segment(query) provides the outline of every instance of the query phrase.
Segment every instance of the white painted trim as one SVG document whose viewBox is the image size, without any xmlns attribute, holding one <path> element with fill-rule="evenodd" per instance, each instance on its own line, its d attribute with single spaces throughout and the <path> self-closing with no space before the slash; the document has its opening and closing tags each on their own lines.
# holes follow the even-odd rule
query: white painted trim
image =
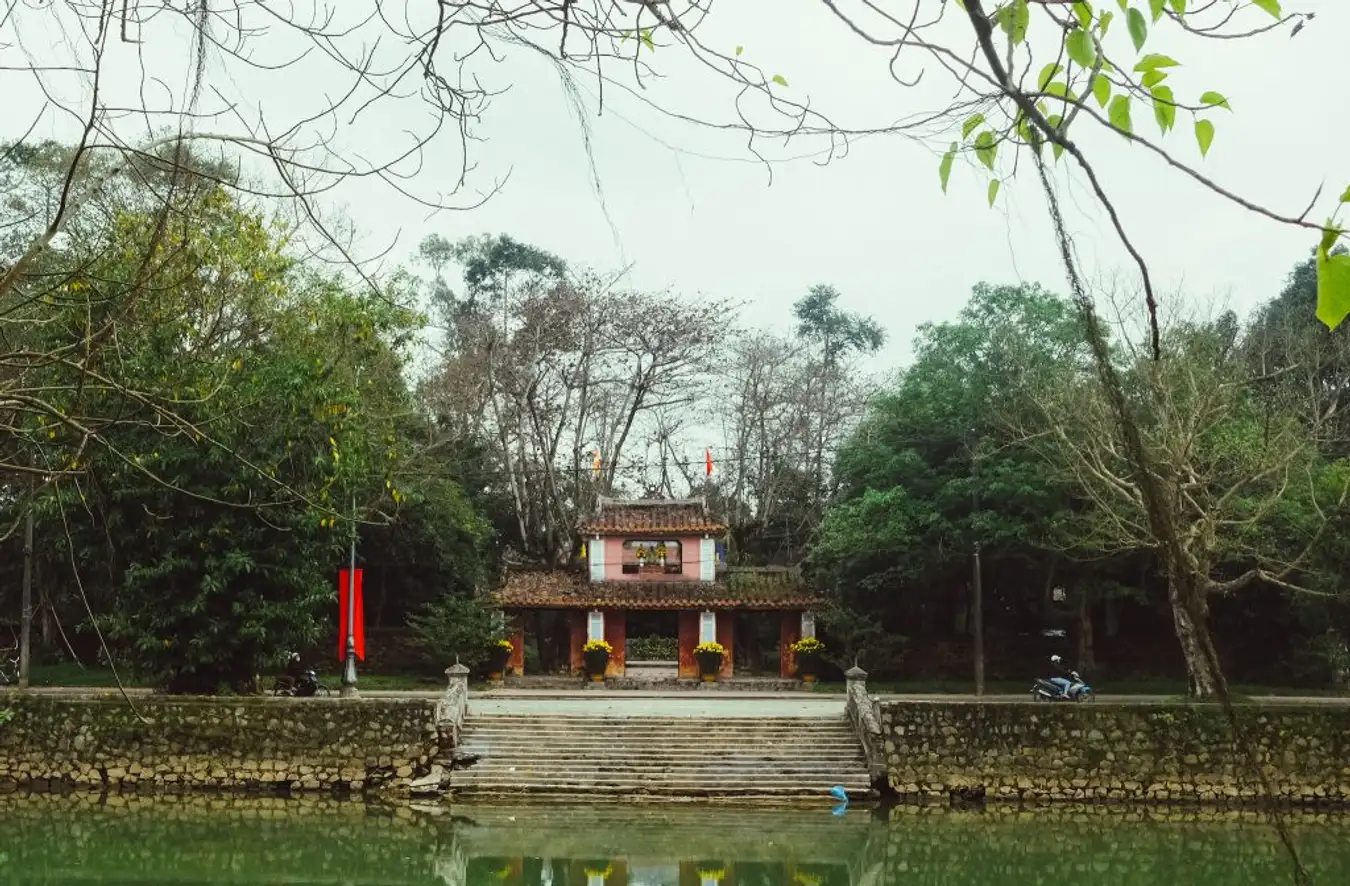
<svg viewBox="0 0 1350 886">
<path fill-rule="evenodd" d="M 814 612 L 808 611 L 803 611 L 801 615 L 801 629 L 800 633 L 802 638 L 812 638 L 816 637 L 816 617 Z"/>
<path fill-rule="evenodd" d="M 699 643 L 712 642 L 716 642 L 717 615 L 714 611 L 706 610 L 700 613 L 699 630 Z"/>
<path fill-rule="evenodd" d="M 604 612 L 601 610 L 592 610 L 588 612 L 587 623 L 587 641 L 605 639 L 605 625 Z"/>
<path fill-rule="evenodd" d="M 603 581 L 605 570 L 604 554 L 605 544 L 604 539 L 597 536 L 590 541 L 588 550 L 590 581 L 595 582 Z"/>
<path fill-rule="evenodd" d="M 700 540 L 700 554 L 699 559 L 700 571 L 699 580 L 705 582 L 711 582 L 716 580 L 716 557 L 715 540 L 710 537 L 705 537 Z"/>
</svg>

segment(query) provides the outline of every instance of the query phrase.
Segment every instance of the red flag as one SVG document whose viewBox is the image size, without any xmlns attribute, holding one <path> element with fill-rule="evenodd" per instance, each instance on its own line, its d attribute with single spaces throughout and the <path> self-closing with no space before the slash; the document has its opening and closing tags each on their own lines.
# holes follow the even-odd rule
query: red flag
<svg viewBox="0 0 1350 886">
<path fill-rule="evenodd" d="M 364 617 L 363 594 L 363 570 L 359 568 L 355 571 L 354 603 L 356 616 L 353 629 L 355 652 L 358 659 L 364 661 Z M 349 585 L 348 570 L 343 568 L 339 573 L 338 591 L 339 603 L 338 661 L 345 660 L 348 623 L 348 613 L 347 609 Z"/>
<path fill-rule="evenodd" d="M 711 478 L 713 471 L 713 460 L 710 448 L 706 448 L 705 451 L 706 475 Z"/>
</svg>

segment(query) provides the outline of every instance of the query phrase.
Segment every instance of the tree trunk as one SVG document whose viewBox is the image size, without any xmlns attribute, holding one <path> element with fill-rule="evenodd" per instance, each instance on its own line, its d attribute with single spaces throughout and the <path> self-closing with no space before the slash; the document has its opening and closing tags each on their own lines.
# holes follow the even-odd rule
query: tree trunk
<svg viewBox="0 0 1350 886">
<path fill-rule="evenodd" d="M 1210 664 L 1204 654 L 1200 634 L 1206 629 L 1204 625 L 1195 623 L 1184 601 L 1185 590 L 1179 587 L 1177 579 L 1171 578 L 1169 582 L 1169 601 L 1171 605 L 1176 633 L 1187 665 L 1189 681 L 1188 693 L 1197 697 L 1209 697 L 1215 693 L 1215 679 Z"/>
<path fill-rule="evenodd" d="M 1081 671 L 1090 672 L 1095 668 L 1095 656 L 1094 629 L 1088 591 L 1080 590 L 1078 594 L 1077 666 Z"/>
</svg>

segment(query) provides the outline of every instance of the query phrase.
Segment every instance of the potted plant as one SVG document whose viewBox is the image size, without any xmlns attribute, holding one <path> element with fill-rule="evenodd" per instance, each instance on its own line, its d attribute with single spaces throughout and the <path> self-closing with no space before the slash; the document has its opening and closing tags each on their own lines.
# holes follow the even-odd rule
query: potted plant
<svg viewBox="0 0 1350 886">
<path fill-rule="evenodd" d="M 694 655 L 699 667 L 699 671 L 702 681 L 707 682 L 715 681 L 722 667 L 726 652 L 725 647 L 714 641 L 697 644 L 694 650 Z"/>
<path fill-rule="evenodd" d="M 815 682 L 819 674 L 825 646 L 820 640 L 814 637 L 807 637 L 799 640 L 790 646 L 796 657 L 798 672 L 804 682 L 809 683 Z"/>
<path fill-rule="evenodd" d="M 659 561 L 661 567 L 665 568 L 667 559 L 667 546 L 663 543 L 659 543 L 655 549 L 655 553 Z"/>
<path fill-rule="evenodd" d="M 501 681 L 514 648 L 513 644 L 507 639 L 498 639 L 489 648 L 487 667 L 489 680 L 496 681 Z"/>
<path fill-rule="evenodd" d="M 612 653 L 612 646 L 604 640 L 595 639 L 587 642 L 582 648 L 585 671 L 590 680 L 594 682 L 603 682 L 608 662 Z"/>
</svg>

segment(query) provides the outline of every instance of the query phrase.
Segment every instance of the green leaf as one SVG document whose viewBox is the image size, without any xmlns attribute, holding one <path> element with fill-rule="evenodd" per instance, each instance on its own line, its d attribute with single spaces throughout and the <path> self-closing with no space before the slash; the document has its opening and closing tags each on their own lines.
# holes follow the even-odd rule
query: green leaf
<svg viewBox="0 0 1350 886">
<path fill-rule="evenodd" d="M 1045 86 L 1043 91 L 1049 95 L 1061 98 L 1067 98 L 1071 100 L 1077 100 L 1074 94 L 1063 81 L 1053 81 Z"/>
<path fill-rule="evenodd" d="M 641 41 L 648 49 L 654 51 L 655 47 L 654 40 L 651 29 L 645 29 L 641 31 Z"/>
<path fill-rule="evenodd" d="M 788 87 L 788 82 L 784 76 L 780 74 L 775 74 L 772 78 L 772 82 L 776 84 L 784 87 Z"/>
<path fill-rule="evenodd" d="M 1348 186 L 1345 192 L 1341 195 L 1340 200 L 1341 203 L 1350 203 L 1350 186 Z"/>
<path fill-rule="evenodd" d="M 1265 11 L 1273 17 L 1277 19 L 1281 18 L 1283 14 L 1281 7 L 1280 0 L 1251 0 L 1251 4 Z"/>
<path fill-rule="evenodd" d="M 1180 63 L 1174 59 L 1166 55 L 1158 53 L 1151 53 L 1142 57 L 1136 64 L 1133 70 L 1136 72 L 1146 72 L 1155 69 L 1180 66 Z"/>
<path fill-rule="evenodd" d="M 1075 3 L 1073 9 L 1081 27 L 1085 29 L 1090 28 L 1093 17 L 1093 10 L 1091 4 L 1085 0 L 1080 0 L 1080 2 Z"/>
<path fill-rule="evenodd" d="M 1038 77 L 1038 89 L 1043 91 L 1046 87 L 1059 73 L 1063 71 L 1063 67 L 1056 63 L 1050 63 L 1043 68 Z"/>
<path fill-rule="evenodd" d="M 968 139 L 971 133 L 981 125 L 985 119 L 982 114 L 976 113 L 964 122 L 962 129 L 962 139 Z"/>
<path fill-rule="evenodd" d="M 1096 59 L 1096 51 L 1091 37 L 1086 30 L 1076 29 L 1068 34 L 1065 41 L 1065 46 L 1067 53 L 1072 60 L 1084 69 L 1092 69 Z"/>
<path fill-rule="evenodd" d="M 1170 0 L 1170 4 L 1174 12 L 1179 16 L 1184 15 L 1186 11 L 1186 0 Z"/>
<path fill-rule="evenodd" d="M 1149 0 L 1150 9 L 1152 16 L 1152 21 L 1156 23 L 1163 15 L 1166 3 L 1166 0 Z"/>
<path fill-rule="evenodd" d="M 1131 115 L 1130 100 L 1127 94 L 1116 95 L 1111 101 L 1108 110 L 1108 117 L 1112 126 L 1126 133 L 1133 134 Z"/>
<path fill-rule="evenodd" d="M 1052 115 L 1047 118 L 1047 121 L 1054 130 L 1059 130 L 1063 121 L 1061 115 Z M 1060 143 L 1051 140 L 1050 144 L 1056 161 L 1062 156 L 1064 149 Z"/>
<path fill-rule="evenodd" d="M 1114 18 L 1114 13 L 1107 11 L 1102 13 L 1098 23 L 1099 39 L 1105 39 L 1110 26 Z"/>
<path fill-rule="evenodd" d="M 1170 87 L 1163 85 L 1151 90 L 1155 117 L 1163 134 L 1165 134 L 1174 127 L 1177 109 L 1173 92 Z"/>
<path fill-rule="evenodd" d="M 976 157 L 990 169 L 994 168 L 998 146 L 995 135 L 992 130 L 985 130 L 978 135 L 975 142 Z"/>
<path fill-rule="evenodd" d="M 1221 107 L 1231 111 L 1231 107 L 1227 99 L 1221 94 L 1215 91 L 1206 91 L 1200 98 L 1200 103 L 1202 107 Z"/>
<path fill-rule="evenodd" d="M 1024 43 L 1030 20 L 1030 14 L 1028 0 L 1014 0 L 1011 4 L 1000 9 L 996 15 L 1004 31 L 1013 45 Z"/>
<path fill-rule="evenodd" d="M 1195 123 L 1195 134 L 1203 157 L 1207 155 L 1213 140 L 1215 132 L 1214 124 L 1211 121 L 1203 119 L 1197 119 Z"/>
<path fill-rule="evenodd" d="M 1127 13 L 1127 26 L 1136 51 L 1141 50 L 1147 38 L 1148 27 L 1145 17 L 1138 9 L 1131 7 Z"/>
<path fill-rule="evenodd" d="M 1150 70 L 1144 74 L 1141 80 L 1142 85 L 1147 89 L 1151 89 L 1159 84 L 1166 79 L 1168 75 L 1166 71 L 1156 70 Z"/>
<path fill-rule="evenodd" d="M 997 178 L 990 181 L 988 188 L 988 202 L 990 207 L 992 208 L 996 200 L 1000 187 L 1001 182 Z"/>
<path fill-rule="evenodd" d="M 941 160 L 939 168 L 939 173 L 942 190 L 946 193 L 949 179 L 953 164 L 958 148 L 958 144 L 953 142 Z"/>
<path fill-rule="evenodd" d="M 1107 77 L 1098 74 L 1093 80 L 1091 86 L 1092 92 L 1100 107 L 1106 108 L 1111 95 L 1111 84 Z"/>
<path fill-rule="evenodd" d="M 1339 228 L 1329 226 L 1324 229 L 1322 240 L 1317 250 L 1317 303 L 1316 316 L 1331 330 L 1335 330 L 1350 312 L 1350 255 L 1330 255 L 1330 251 L 1342 233 Z"/>
<path fill-rule="evenodd" d="M 744 49 L 744 45 L 738 45 L 735 49 L 735 55 L 739 57 L 743 54 Z"/>
</svg>

